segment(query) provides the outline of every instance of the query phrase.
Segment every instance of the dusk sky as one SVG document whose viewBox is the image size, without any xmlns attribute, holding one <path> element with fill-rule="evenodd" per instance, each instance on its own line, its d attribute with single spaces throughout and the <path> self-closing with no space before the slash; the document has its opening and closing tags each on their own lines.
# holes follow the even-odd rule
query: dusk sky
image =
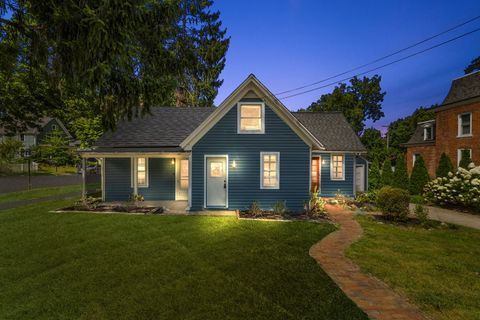
<svg viewBox="0 0 480 320">
<path fill-rule="evenodd" d="M 317 81 L 366 63 L 398 50 L 455 26 L 480 14 L 480 0 L 444 1 L 333 1 L 282 0 L 260 1 L 246 0 L 238 1 L 216 0 L 214 8 L 220 10 L 223 24 L 231 38 L 226 65 L 221 77 L 224 81 L 216 100 L 217 105 L 252 72 L 274 93 L 280 92 Z M 382 75 L 382 89 L 387 92 L 383 105 L 385 117 L 373 125 L 378 128 L 400 117 L 407 116 L 417 107 L 440 103 L 447 93 L 452 80 L 464 74 L 463 70 L 475 57 L 480 56 L 480 31 L 458 40 L 409 59 L 366 75 Z M 456 30 L 374 65 L 339 78 L 344 78 L 421 50 L 480 27 L 480 18 Z M 332 92 L 333 86 L 281 101 L 291 110 L 306 107 L 325 93 Z"/>
</svg>

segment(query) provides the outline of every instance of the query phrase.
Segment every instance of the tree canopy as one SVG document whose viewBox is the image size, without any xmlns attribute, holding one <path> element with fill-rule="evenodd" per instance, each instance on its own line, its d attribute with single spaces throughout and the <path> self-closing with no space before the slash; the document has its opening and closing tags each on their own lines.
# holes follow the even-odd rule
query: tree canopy
<svg viewBox="0 0 480 320">
<path fill-rule="evenodd" d="M 146 113 L 154 106 L 175 105 L 211 106 L 222 81 L 219 76 L 225 64 L 225 56 L 229 43 L 226 30 L 222 28 L 219 13 L 211 10 L 212 0 L 139 0 L 87 1 L 64 0 L 36 1 L 0 0 L 0 52 L 2 59 L 0 66 L 0 114 L 0 125 L 10 124 L 10 129 L 30 126 L 33 120 L 47 111 L 62 109 L 64 100 L 86 98 L 94 114 L 101 116 L 103 127 L 114 128 L 118 120 Z M 16 103 L 12 97 L 20 96 L 25 102 L 38 101 L 38 108 L 26 103 Z M 39 88 L 30 93 L 36 87 L 31 84 L 40 84 Z M 6 19 L 5 12 L 11 13 L 11 17 Z M 20 94 L 13 91 L 13 85 Z"/>
<path fill-rule="evenodd" d="M 335 87 L 332 93 L 322 95 L 317 101 L 312 103 L 306 110 L 309 111 L 341 111 L 353 128 L 356 133 L 360 135 L 364 129 L 366 120 L 371 120 L 374 122 L 382 118 L 384 115 L 381 104 L 386 93 L 382 91 L 380 83 L 381 81 L 381 76 L 376 75 L 371 78 L 365 77 L 361 79 L 355 77 L 350 80 L 350 84 L 342 83 Z"/>
<path fill-rule="evenodd" d="M 480 56 L 472 60 L 470 64 L 464 69 L 464 73 L 467 74 L 476 71 L 480 70 Z"/>
<path fill-rule="evenodd" d="M 417 108 L 411 115 L 397 120 L 389 124 L 389 143 L 390 147 L 400 150 L 400 145 L 407 142 L 415 132 L 418 121 L 419 122 L 435 119 L 435 113 L 433 109 L 437 106 L 435 105 L 428 108 L 422 107 Z"/>
</svg>

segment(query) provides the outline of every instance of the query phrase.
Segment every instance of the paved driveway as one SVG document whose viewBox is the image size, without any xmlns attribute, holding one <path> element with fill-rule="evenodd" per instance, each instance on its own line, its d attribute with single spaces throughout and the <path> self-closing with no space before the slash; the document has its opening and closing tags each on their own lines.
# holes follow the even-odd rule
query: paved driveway
<svg viewBox="0 0 480 320">
<path fill-rule="evenodd" d="M 429 218 L 431 219 L 464 226 L 477 229 L 480 229 L 480 216 L 478 215 L 469 214 L 447 209 L 436 207 L 426 206 L 429 211 Z M 410 208 L 413 213 L 414 208 L 414 204 L 410 204 Z"/>
<path fill-rule="evenodd" d="M 68 185 L 81 184 L 82 178 L 80 174 L 73 175 L 51 176 L 31 176 L 32 188 L 64 186 Z M 9 176 L 7 177 L 0 177 L 0 194 L 3 193 L 27 190 L 28 186 L 28 176 Z"/>
</svg>

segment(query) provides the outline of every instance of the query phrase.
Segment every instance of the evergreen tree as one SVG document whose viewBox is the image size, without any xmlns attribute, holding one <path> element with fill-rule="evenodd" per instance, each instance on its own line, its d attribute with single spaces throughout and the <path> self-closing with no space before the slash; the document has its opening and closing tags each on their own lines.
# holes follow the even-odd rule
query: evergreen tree
<svg viewBox="0 0 480 320">
<path fill-rule="evenodd" d="M 388 157 L 384 162 L 382 168 L 381 178 L 382 186 L 391 186 L 392 184 L 393 178 L 393 174 L 392 170 L 391 161 Z"/>
<path fill-rule="evenodd" d="M 378 161 L 376 158 L 371 164 L 369 169 L 368 184 L 369 190 L 375 190 L 380 189 L 382 185 L 381 180 L 380 166 Z"/>
<path fill-rule="evenodd" d="M 453 172 L 453 165 L 449 157 L 444 153 L 442 153 L 436 172 L 436 177 L 447 177 L 449 172 Z"/>
<path fill-rule="evenodd" d="M 468 169 L 469 164 L 472 163 L 472 159 L 471 159 L 469 150 L 462 150 L 461 153 L 461 159 L 459 165 L 459 167 L 466 169 Z"/>
<path fill-rule="evenodd" d="M 409 188 L 410 193 L 414 195 L 422 194 L 424 186 L 427 184 L 430 178 L 424 161 L 422 157 L 418 156 L 415 162 L 410 179 Z"/>
<path fill-rule="evenodd" d="M 409 186 L 409 179 L 407 170 L 407 166 L 405 158 L 403 154 L 401 154 L 397 156 L 396 163 L 395 172 L 394 170 L 392 185 L 393 186 L 398 188 L 407 190 Z"/>
</svg>

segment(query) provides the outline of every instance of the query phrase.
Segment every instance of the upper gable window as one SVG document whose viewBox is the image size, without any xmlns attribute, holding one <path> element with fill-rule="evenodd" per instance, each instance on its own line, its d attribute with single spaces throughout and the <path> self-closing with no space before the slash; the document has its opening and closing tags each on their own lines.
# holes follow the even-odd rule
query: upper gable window
<svg viewBox="0 0 480 320">
<path fill-rule="evenodd" d="M 472 135 L 472 115 L 473 114 L 469 113 L 458 114 L 458 135 L 459 137 L 464 136 L 468 136 Z"/>
<path fill-rule="evenodd" d="M 264 134 L 264 103 L 238 103 L 238 133 L 251 133 Z"/>
</svg>

